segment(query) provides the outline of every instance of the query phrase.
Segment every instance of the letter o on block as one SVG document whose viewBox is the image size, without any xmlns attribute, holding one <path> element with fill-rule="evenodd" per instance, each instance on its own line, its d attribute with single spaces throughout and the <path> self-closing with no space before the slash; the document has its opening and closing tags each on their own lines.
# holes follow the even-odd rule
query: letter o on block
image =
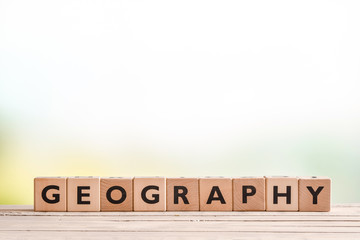
<svg viewBox="0 0 360 240">
<path fill-rule="evenodd" d="M 66 177 L 39 177 L 34 179 L 34 211 L 38 211 L 65 212 L 66 210 L 66 199 L 67 201 L 66 192 Z"/>
<path fill-rule="evenodd" d="M 148 177 L 150 178 L 142 177 L 135 177 L 133 181 L 134 201 L 134 211 L 166 211 L 166 181 L 164 177 Z"/>
<path fill-rule="evenodd" d="M 132 199 L 133 191 L 133 187 L 132 178 L 111 177 L 109 178 L 100 178 L 100 191 L 101 211 L 133 211 L 133 197 Z"/>
</svg>

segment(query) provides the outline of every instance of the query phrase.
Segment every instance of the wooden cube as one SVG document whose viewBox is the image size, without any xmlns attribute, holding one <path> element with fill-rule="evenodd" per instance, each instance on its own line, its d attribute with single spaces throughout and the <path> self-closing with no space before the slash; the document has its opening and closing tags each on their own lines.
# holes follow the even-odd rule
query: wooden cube
<svg viewBox="0 0 360 240">
<path fill-rule="evenodd" d="M 34 179 L 34 211 L 43 211 L 62 212 L 66 212 L 66 204 L 67 200 L 66 193 L 66 177 L 39 177 Z"/>
<path fill-rule="evenodd" d="M 245 177 L 241 178 L 233 178 L 233 211 L 265 211 L 265 178 L 261 177 Z"/>
<path fill-rule="evenodd" d="M 167 178 L 166 183 L 167 189 L 166 188 L 167 199 L 166 197 L 167 203 L 167 211 L 199 211 L 199 183 L 198 178 Z"/>
<path fill-rule="evenodd" d="M 200 211 L 232 211 L 232 178 L 199 178 L 200 204 Z"/>
<path fill-rule="evenodd" d="M 327 177 L 301 177 L 299 180 L 299 211 L 310 211 L 315 212 L 326 211 L 330 211 L 331 198 L 330 194 L 331 190 L 331 179 Z"/>
<path fill-rule="evenodd" d="M 132 178 L 111 177 L 109 178 L 100 178 L 100 211 L 133 211 L 133 186 Z"/>
<path fill-rule="evenodd" d="M 298 178 L 294 177 L 289 177 L 285 176 L 283 177 L 266 177 L 265 182 L 266 180 L 266 211 L 298 211 Z"/>
<path fill-rule="evenodd" d="M 67 194 L 68 198 L 67 205 L 67 210 L 70 211 L 80 212 L 95 211 L 100 211 L 100 181 L 99 177 L 69 177 L 67 180 Z"/>
<path fill-rule="evenodd" d="M 133 181 L 133 186 L 134 196 L 133 194 L 134 202 L 134 211 L 166 211 L 166 179 L 163 177 L 135 177 Z"/>
</svg>

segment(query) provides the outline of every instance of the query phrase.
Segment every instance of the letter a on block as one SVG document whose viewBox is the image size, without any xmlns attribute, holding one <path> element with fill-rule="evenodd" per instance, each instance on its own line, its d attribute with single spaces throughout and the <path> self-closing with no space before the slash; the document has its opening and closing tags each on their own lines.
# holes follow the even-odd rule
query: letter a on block
<svg viewBox="0 0 360 240">
<path fill-rule="evenodd" d="M 67 203 L 68 207 L 68 211 L 82 212 L 93 211 L 100 211 L 100 181 L 99 177 L 71 177 L 67 179 L 67 189 L 68 201 Z"/>
<path fill-rule="evenodd" d="M 39 177 L 34 179 L 34 211 L 38 211 L 65 212 L 66 210 L 66 200 L 67 202 L 66 193 L 66 177 Z"/>
<path fill-rule="evenodd" d="M 199 178 L 200 200 L 200 211 L 232 211 L 232 178 Z"/>
<path fill-rule="evenodd" d="M 330 203 L 331 179 L 326 177 L 301 177 L 299 180 L 299 211 L 309 211 L 313 212 L 322 211 L 330 211 Z"/>
<path fill-rule="evenodd" d="M 166 211 L 166 181 L 164 177 L 135 177 L 133 181 L 134 189 L 134 211 Z"/>
<path fill-rule="evenodd" d="M 298 211 L 298 178 L 288 177 L 266 177 L 266 211 Z"/>
</svg>

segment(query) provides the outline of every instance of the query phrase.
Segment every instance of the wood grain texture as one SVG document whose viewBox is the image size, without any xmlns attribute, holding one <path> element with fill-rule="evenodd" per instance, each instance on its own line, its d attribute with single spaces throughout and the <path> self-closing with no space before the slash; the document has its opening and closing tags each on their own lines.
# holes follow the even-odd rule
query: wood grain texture
<svg viewBox="0 0 360 240">
<path fill-rule="evenodd" d="M 68 177 L 67 180 L 67 211 L 100 211 L 100 177 Z"/>
<path fill-rule="evenodd" d="M 111 239 L 360 239 L 360 204 L 343 204 L 341 205 L 333 205 L 330 212 L 198 212 L 74 212 L 34 212 L 32 206 L 16 206 L 0 205 L 0 239 Z"/>
<path fill-rule="evenodd" d="M 265 178 L 266 188 L 266 211 L 298 211 L 298 178 L 294 177 L 285 177 L 287 176 L 279 177 L 272 177 L 270 176 Z M 283 196 L 288 192 L 289 196 Z"/>
<path fill-rule="evenodd" d="M 106 178 L 102 177 L 100 180 L 100 211 L 133 211 L 133 187 L 132 178 L 126 178 L 114 177 Z M 110 197 L 111 203 L 108 198 L 108 197 Z"/>
<path fill-rule="evenodd" d="M 233 178 L 233 211 L 265 211 L 265 177 L 244 177 L 240 178 Z M 245 198 L 244 196 L 245 193 Z"/>
<path fill-rule="evenodd" d="M 167 178 L 166 181 L 167 190 L 166 192 L 167 196 L 166 201 L 167 199 L 167 211 L 199 211 L 199 182 L 198 178 Z M 176 191 L 177 195 L 174 194 Z"/>
<path fill-rule="evenodd" d="M 327 177 L 301 177 L 299 180 L 299 211 L 330 211 L 331 191 L 331 179 Z"/>
<path fill-rule="evenodd" d="M 39 177 L 34 179 L 34 211 L 67 211 L 66 181 L 66 177 Z M 49 203 L 45 201 L 41 194 L 44 192 L 45 198 Z"/>
<path fill-rule="evenodd" d="M 200 202 L 200 211 L 232 211 L 232 178 L 222 178 L 210 177 L 208 178 L 199 178 Z"/>
<path fill-rule="evenodd" d="M 133 186 L 134 192 L 133 199 L 133 207 L 134 211 L 166 211 L 166 178 L 162 177 L 135 177 L 133 180 Z"/>
</svg>

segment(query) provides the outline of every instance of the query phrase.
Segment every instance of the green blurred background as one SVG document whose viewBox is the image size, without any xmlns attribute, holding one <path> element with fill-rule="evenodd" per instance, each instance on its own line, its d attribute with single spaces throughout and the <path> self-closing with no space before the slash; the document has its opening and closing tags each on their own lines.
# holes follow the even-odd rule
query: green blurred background
<svg viewBox="0 0 360 240">
<path fill-rule="evenodd" d="M 169 1 L 42 1 L 0 0 L 0 204 L 33 204 L 33 178 L 39 176 L 62 176 L 85 175 L 108 176 L 206 176 L 319 175 L 332 177 L 333 182 L 333 203 L 359 202 L 360 164 L 360 20 L 358 1 L 214 1 L 196 0 L 175 2 Z"/>
</svg>

